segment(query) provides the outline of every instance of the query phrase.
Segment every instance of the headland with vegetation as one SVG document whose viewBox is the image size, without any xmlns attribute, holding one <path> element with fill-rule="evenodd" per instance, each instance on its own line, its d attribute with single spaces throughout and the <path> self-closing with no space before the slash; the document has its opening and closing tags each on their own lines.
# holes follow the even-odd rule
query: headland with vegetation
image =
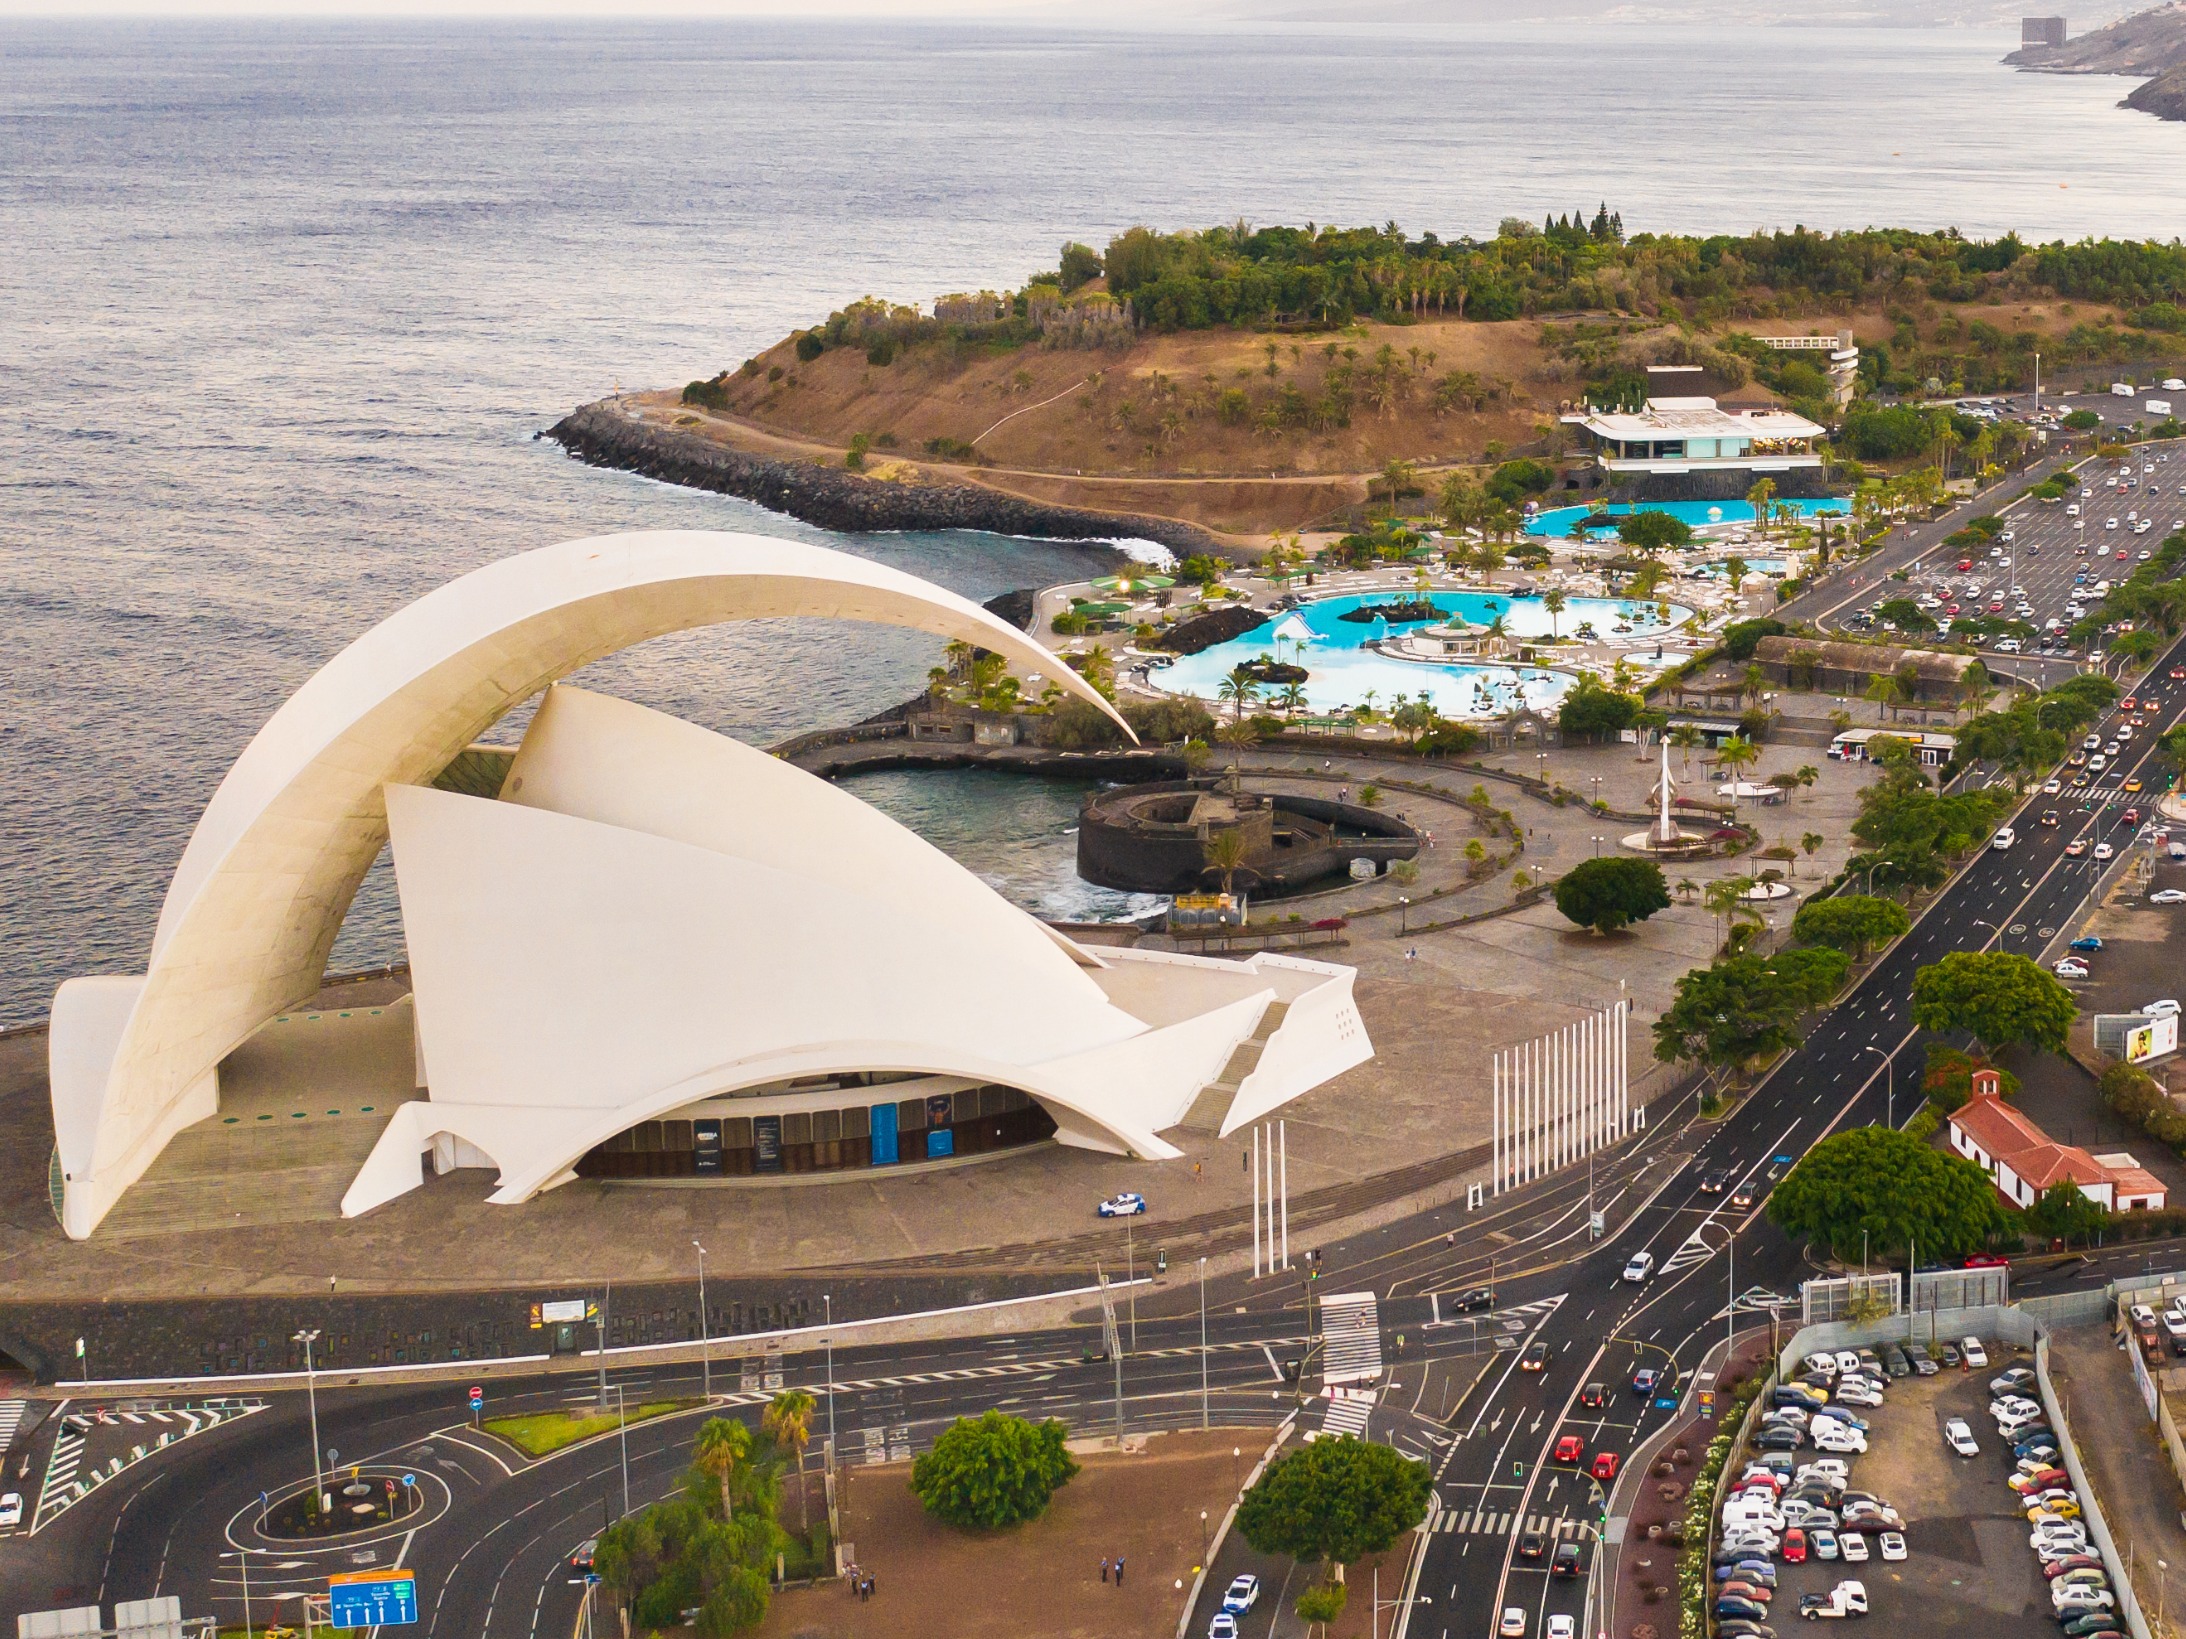
<svg viewBox="0 0 2186 1639">
<path fill-rule="evenodd" d="M 1694 364 L 1747 399 L 1785 404 L 1830 429 L 1826 473 L 1833 484 L 1932 462 L 1934 401 L 2026 390 L 2040 362 L 2048 387 L 2099 386 L 2111 373 L 2186 350 L 2186 244 L 2112 239 L 2040 245 L 1907 229 L 1699 236 L 1632 232 L 1607 207 L 1534 221 L 1506 220 L 1492 237 L 1446 239 L 1385 228 L 1227 226 L 1175 234 L 1135 226 L 1097 250 L 1075 242 L 1016 289 L 948 295 L 920 305 L 868 297 L 682 388 L 626 395 L 578 410 L 549 433 L 582 458 L 741 495 L 832 528 L 973 527 L 1044 536 L 1145 536 L 1180 549 L 1255 554 L 1270 535 L 1354 529 L 1379 493 L 1437 495 L 1452 475 L 1478 480 L 1516 458 L 1547 464 L 1574 499 L 1617 499 L 1605 476 L 1569 454 L 1560 410 L 1630 398 L 1653 364 Z M 1840 405 L 1815 354 L 1774 350 L 1760 338 L 1850 332 L 1861 350 L 1855 397 Z"/>
</svg>

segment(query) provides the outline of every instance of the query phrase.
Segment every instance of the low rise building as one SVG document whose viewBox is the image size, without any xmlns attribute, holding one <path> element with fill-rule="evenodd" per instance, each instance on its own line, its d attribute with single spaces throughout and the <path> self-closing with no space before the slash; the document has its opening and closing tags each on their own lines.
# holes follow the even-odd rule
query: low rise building
<svg viewBox="0 0 2186 1639">
<path fill-rule="evenodd" d="M 2168 1200 L 2165 1186 L 2126 1152 L 2095 1155 L 2082 1148 L 2053 1140 L 2026 1114 L 2003 1101 L 1999 1074 L 1993 1070 L 1974 1071 L 1972 1093 L 1966 1104 L 1948 1117 L 1947 1128 L 1951 1149 L 1988 1171 L 2006 1202 L 2021 1209 L 2031 1206 L 2049 1187 L 2068 1182 L 2076 1184 L 2084 1195 L 2110 1211 L 2160 1210 Z"/>
</svg>

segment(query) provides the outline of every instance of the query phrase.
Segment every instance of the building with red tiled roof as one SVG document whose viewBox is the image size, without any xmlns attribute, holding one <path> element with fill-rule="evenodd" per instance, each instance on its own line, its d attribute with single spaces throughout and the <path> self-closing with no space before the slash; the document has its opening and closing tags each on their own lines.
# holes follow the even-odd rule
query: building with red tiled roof
<svg viewBox="0 0 2186 1639">
<path fill-rule="evenodd" d="M 1974 1071 L 1972 1097 L 1947 1119 L 1952 1150 L 1984 1167 L 2007 1202 L 2022 1209 L 2032 1205 L 2046 1189 L 2065 1182 L 2076 1184 L 2085 1196 L 2113 1212 L 2163 1208 L 2168 1197 L 2164 1186 L 2128 1153 L 2096 1156 L 2077 1146 L 2057 1143 L 2023 1112 L 2002 1101 L 1999 1074 L 1993 1070 Z"/>
</svg>

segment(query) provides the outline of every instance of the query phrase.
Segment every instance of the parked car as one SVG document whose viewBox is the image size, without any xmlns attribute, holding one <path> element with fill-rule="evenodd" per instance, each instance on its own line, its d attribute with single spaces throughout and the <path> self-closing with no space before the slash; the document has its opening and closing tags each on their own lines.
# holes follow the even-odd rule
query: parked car
<svg viewBox="0 0 2186 1639">
<path fill-rule="evenodd" d="M 1870 1551 L 1865 1537 L 1857 1532 L 1848 1534 L 1840 1538 L 1840 1556 L 1845 1563 L 1854 1564 L 1866 1563 L 1870 1558 Z"/>
<path fill-rule="evenodd" d="M 1781 1542 L 1781 1555 L 1787 1563 L 1802 1563 L 1808 1558 L 1808 1540 L 1805 1532 L 1793 1526 L 1784 1532 Z"/>
<path fill-rule="evenodd" d="M 1895 1531 L 1886 1531 L 1879 1534 L 1876 1540 L 1877 1549 L 1884 1561 L 1894 1563 L 1905 1561 L 1908 1556 L 1906 1543 L 1902 1533 Z"/>
<path fill-rule="evenodd" d="M 24 1508 L 23 1498 L 19 1492 L 10 1491 L 0 1495 L 0 1527 L 15 1527 L 21 1524 Z"/>
<path fill-rule="evenodd" d="M 1100 1202 L 1097 1208 L 1097 1215 L 1103 1219 L 1144 1215 L 1148 1209 L 1144 1196 L 1137 1192 L 1125 1191 Z"/>
<path fill-rule="evenodd" d="M 1965 1458 L 1978 1457 L 1979 1446 L 1966 1420 L 1954 1418 L 1947 1421 L 1942 1432 L 1946 1445 L 1958 1455 Z"/>
<path fill-rule="evenodd" d="M 1833 1561 L 1839 1558 L 1840 1544 L 1834 1530 L 1827 1527 L 1808 1526 L 1810 1550 L 1816 1560 Z"/>
</svg>

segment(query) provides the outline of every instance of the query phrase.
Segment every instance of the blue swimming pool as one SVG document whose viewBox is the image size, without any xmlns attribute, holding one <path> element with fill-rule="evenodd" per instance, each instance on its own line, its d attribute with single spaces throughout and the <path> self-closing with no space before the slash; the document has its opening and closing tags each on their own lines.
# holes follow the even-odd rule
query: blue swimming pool
<svg viewBox="0 0 2186 1639">
<path fill-rule="evenodd" d="M 1412 599 L 1417 594 L 1394 588 L 1385 592 L 1327 598 L 1276 616 L 1269 624 L 1150 673 L 1151 684 L 1164 691 L 1216 700 L 1221 682 L 1237 665 L 1262 657 L 1303 667 L 1310 673 L 1303 689 L 1308 708 L 1326 714 L 1368 703 L 1385 710 L 1399 698 L 1426 694 L 1440 713 L 1451 718 L 1495 717 L 1523 704 L 1545 709 L 1571 685 L 1569 676 L 1532 666 L 1404 661 L 1365 647 L 1393 630 L 1386 621 L 1345 621 L 1342 616 L 1365 605 Z M 1627 599 L 1573 598 L 1554 620 L 1538 599 L 1483 592 L 1434 592 L 1428 599 L 1441 614 L 1484 626 L 1501 617 L 1510 636 L 1521 638 L 1573 633 L 1588 624 L 1602 637 L 1643 645 L 1650 635 L 1667 637 L 1691 612 L 1673 604 L 1666 619 L 1655 604 Z M 1395 628 L 1400 631 L 1426 623 L 1409 621 Z"/>
<path fill-rule="evenodd" d="M 1753 522 L 1753 508 L 1744 500 L 1650 502 L 1636 506 L 1620 503 L 1607 507 L 1607 517 L 1627 516 L 1636 510 L 1665 512 L 1696 528 Z M 1525 524 L 1524 533 L 1530 536 L 1566 537 L 1574 520 L 1588 516 L 1589 508 L 1578 506 L 1543 510 Z M 1783 500 L 1775 504 L 1791 508 L 1804 519 L 1822 515 L 1843 515 L 1849 511 L 1849 502 L 1835 498 Z"/>
</svg>

